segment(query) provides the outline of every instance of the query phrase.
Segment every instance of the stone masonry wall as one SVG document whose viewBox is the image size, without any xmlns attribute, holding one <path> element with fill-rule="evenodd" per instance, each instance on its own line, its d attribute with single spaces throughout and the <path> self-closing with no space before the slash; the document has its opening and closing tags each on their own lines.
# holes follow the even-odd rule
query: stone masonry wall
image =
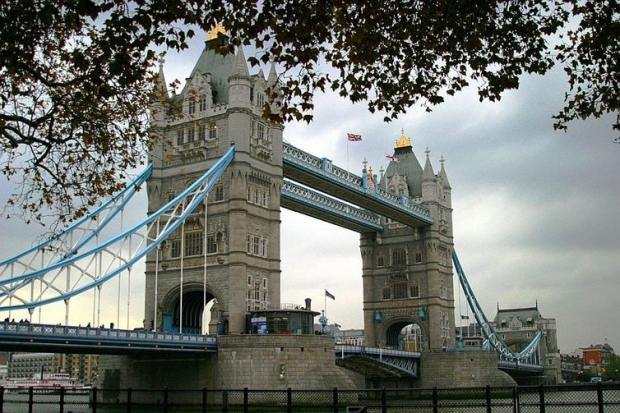
<svg viewBox="0 0 620 413">
<path fill-rule="evenodd" d="M 420 369 L 421 377 L 421 387 L 425 388 L 440 387 L 444 388 L 463 387 L 502 386 L 515 386 L 516 382 L 506 373 L 501 371 L 497 368 L 498 356 L 493 352 L 484 352 L 480 351 L 472 352 L 453 352 L 440 351 L 436 352 L 422 352 Z"/>
<path fill-rule="evenodd" d="M 219 336 L 218 341 L 218 354 L 214 361 L 214 386 L 218 389 L 285 389 L 290 388 L 294 390 L 323 389 L 353 389 L 357 387 L 349 374 L 335 364 L 334 343 L 332 338 L 326 336 L 308 335 L 270 335 L 239 335 Z"/>
</svg>

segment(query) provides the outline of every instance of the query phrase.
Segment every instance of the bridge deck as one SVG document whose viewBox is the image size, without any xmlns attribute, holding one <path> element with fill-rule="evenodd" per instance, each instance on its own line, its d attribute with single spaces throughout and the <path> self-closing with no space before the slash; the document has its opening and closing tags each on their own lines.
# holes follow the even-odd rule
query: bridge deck
<svg viewBox="0 0 620 413">
<path fill-rule="evenodd" d="M 215 353 L 217 349 L 217 341 L 215 336 L 205 335 L 181 334 L 140 330 L 128 330 L 84 327 L 8 322 L 0 322 L 0 351 L 35 351 L 65 353 L 103 354 L 122 354 L 168 352 L 166 353 L 182 352 Z"/>
<path fill-rule="evenodd" d="M 284 178 L 290 179 L 339 199 L 345 199 L 350 203 L 372 212 L 400 222 L 411 227 L 430 225 L 434 222 L 425 206 L 416 203 L 407 197 L 392 193 L 379 188 L 369 189 L 365 187 L 363 178 L 359 177 L 333 165 L 328 159 L 315 157 L 290 145 L 283 144 L 283 170 Z"/>
</svg>

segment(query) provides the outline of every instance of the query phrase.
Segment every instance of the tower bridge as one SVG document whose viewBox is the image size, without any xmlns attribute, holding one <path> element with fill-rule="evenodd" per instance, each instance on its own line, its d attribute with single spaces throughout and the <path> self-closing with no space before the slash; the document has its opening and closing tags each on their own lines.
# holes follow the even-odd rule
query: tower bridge
<svg viewBox="0 0 620 413">
<path fill-rule="evenodd" d="M 140 260 L 146 260 L 144 319 L 150 330 L 185 335 L 206 332 L 217 337 L 217 357 L 194 359 L 190 351 L 180 356 L 182 344 L 156 343 L 158 335 L 144 334 L 153 340 L 142 348 L 150 354 L 164 347 L 179 354 L 172 364 L 169 357 L 109 356 L 103 364 L 102 386 L 171 386 L 167 379 L 174 377 L 177 386 L 189 386 L 197 380 L 200 386 L 276 388 L 354 387 L 356 383 L 333 364 L 336 354 L 332 338 L 312 335 L 252 334 L 248 321 L 252 314 L 280 308 L 280 208 L 285 207 L 360 233 L 360 243 L 365 343 L 368 348 L 358 352 L 370 357 L 398 347 L 402 328 L 414 325 L 417 353 L 400 357 L 390 354 L 392 365 L 407 368 L 425 384 L 481 385 L 507 383 L 497 368 L 499 356 L 506 367 L 530 365 L 533 355 L 546 361 L 539 348 L 540 334 L 525 350 L 513 351 L 485 318 L 454 252 L 451 188 L 443 161 L 435 174 L 428 149 L 421 164 L 403 130 L 394 148 L 394 159 L 379 176 L 364 168 L 360 177 L 334 165 L 329 159 L 316 157 L 283 142 L 283 126 L 266 122 L 262 116 L 268 89 L 278 89 L 278 76 L 273 65 L 268 73 L 250 75 L 242 47 L 226 57 L 216 53 L 213 46 L 228 40 L 225 34 L 217 33 L 209 40 L 179 95 L 168 96 L 162 66 L 157 80 L 164 99 L 152 104 L 152 132 L 159 138 L 150 153 L 148 173 L 139 176 L 124 192 L 46 243 L 0 263 L 0 310 L 32 309 L 53 302 L 65 302 L 68 314 L 71 298 L 88 291 L 96 290 Z M 453 281 L 455 269 L 491 351 L 472 353 L 445 350 L 457 349 Z M 148 218 L 104 241 L 105 228 L 124 210 L 136 187 L 146 182 L 148 197 Z M 196 377 L 165 373 L 169 368 L 183 369 L 184 364 L 198 370 Z M 182 115 L 169 116 L 169 104 L 179 108 Z M 210 311 L 210 323 L 206 325 L 205 311 Z"/>
</svg>

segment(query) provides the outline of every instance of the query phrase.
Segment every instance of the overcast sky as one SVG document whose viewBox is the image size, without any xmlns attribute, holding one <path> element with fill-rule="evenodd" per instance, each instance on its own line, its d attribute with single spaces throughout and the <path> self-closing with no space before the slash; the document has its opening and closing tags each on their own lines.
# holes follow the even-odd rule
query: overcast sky
<svg viewBox="0 0 620 413">
<path fill-rule="evenodd" d="M 424 163 L 424 151 L 428 146 L 435 173 L 440 169 L 439 159 L 443 156 L 452 191 L 455 248 L 474 292 L 489 318 L 495 317 L 496 308 L 538 307 L 543 316 L 556 319 L 560 349 L 564 353 L 592 344 L 606 342 L 620 349 L 620 330 L 618 326 L 620 287 L 620 220 L 617 215 L 620 204 L 620 145 L 614 143 L 611 118 L 572 124 L 568 133 L 553 131 L 551 116 L 561 108 L 566 82 L 560 70 L 543 77 L 523 77 L 520 89 L 506 94 L 499 103 L 479 103 L 474 88 L 460 93 L 429 113 L 416 107 L 392 123 L 384 123 L 382 114 L 371 115 L 363 104 L 353 104 L 333 94 L 317 95 L 313 124 L 288 124 L 284 132 L 285 141 L 314 155 L 329 158 L 337 165 L 360 175 L 364 158 L 375 171 L 387 166 L 386 154 L 391 154 L 402 129 L 410 139 L 420 163 Z M 290 211 L 282 210 L 282 303 L 302 303 L 306 297 L 313 299 L 313 309 L 320 310 L 327 304 L 328 322 L 340 324 L 344 328 L 363 328 L 361 260 L 359 250 L 359 234 Z M 1 218 L 0 223 L 0 261 L 30 245 L 39 227 Z M 199 39 L 189 51 L 166 57 L 165 73 L 168 80 L 187 77 L 203 47 Z M 133 272 L 130 324 L 141 324 L 143 303 L 142 274 Z M 455 287 L 456 319 L 467 312 L 465 298 Z M 346 132 L 360 134 L 363 141 L 347 143 Z M 89 322 L 89 315 L 72 316 L 72 324 Z M 329 290 L 337 299 L 325 302 L 324 289 Z M 8 187 L 3 181 L 0 187 L 5 195 Z M 106 316 L 111 322 L 117 315 Z"/>
</svg>

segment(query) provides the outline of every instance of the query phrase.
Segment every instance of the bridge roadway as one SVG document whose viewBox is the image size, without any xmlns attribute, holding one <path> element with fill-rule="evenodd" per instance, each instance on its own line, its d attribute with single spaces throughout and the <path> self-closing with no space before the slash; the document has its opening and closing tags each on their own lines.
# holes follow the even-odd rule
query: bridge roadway
<svg viewBox="0 0 620 413">
<path fill-rule="evenodd" d="M 305 152 L 289 144 L 283 143 L 283 172 L 284 178 L 298 182 L 309 188 L 317 190 L 332 197 L 343 200 L 350 204 L 356 205 L 368 211 L 372 211 L 367 224 L 370 229 L 377 230 L 374 221 L 378 214 L 413 227 L 430 225 L 434 222 L 430 215 L 428 208 L 415 202 L 406 196 L 393 193 L 377 186 L 371 189 L 365 177 L 359 177 L 341 168 L 337 167 L 327 158 L 320 158 Z M 283 207 L 297 211 L 319 219 L 326 220 L 325 210 L 318 201 L 313 209 L 307 204 L 296 202 L 296 198 L 288 197 L 286 193 L 282 198 L 281 203 Z M 336 216 L 336 220 L 327 219 L 328 222 L 347 227 L 340 218 Z M 306 201 L 310 198 L 306 196 Z"/>
<path fill-rule="evenodd" d="M 0 322 L 0 351 L 14 351 L 93 354 L 109 354 L 124 355 L 136 353 L 158 353 L 162 352 L 171 353 L 180 352 L 217 353 L 217 340 L 215 336 L 209 335 L 184 334 L 138 330 L 130 330 L 39 324 L 7 322 Z"/>
</svg>

